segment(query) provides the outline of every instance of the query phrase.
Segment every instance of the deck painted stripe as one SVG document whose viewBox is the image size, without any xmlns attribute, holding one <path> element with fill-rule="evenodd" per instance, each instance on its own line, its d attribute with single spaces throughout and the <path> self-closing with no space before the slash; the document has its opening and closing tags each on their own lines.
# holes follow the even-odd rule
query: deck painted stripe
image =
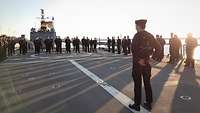
<svg viewBox="0 0 200 113">
<path fill-rule="evenodd" d="M 121 92 L 119 91 L 115 88 L 109 84 L 105 82 L 100 78 L 98 76 L 91 72 L 87 69 L 81 65 L 77 63 L 77 62 L 73 60 L 69 60 L 71 63 L 84 73 L 93 80 L 100 86 L 105 90 L 112 96 L 116 99 L 127 108 L 132 112 L 137 113 L 151 113 L 145 109 L 141 106 L 141 108 L 140 112 L 133 110 L 128 107 L 128 105 L 134 103 L 134 101 L 127 96 Z"/>
</svg>

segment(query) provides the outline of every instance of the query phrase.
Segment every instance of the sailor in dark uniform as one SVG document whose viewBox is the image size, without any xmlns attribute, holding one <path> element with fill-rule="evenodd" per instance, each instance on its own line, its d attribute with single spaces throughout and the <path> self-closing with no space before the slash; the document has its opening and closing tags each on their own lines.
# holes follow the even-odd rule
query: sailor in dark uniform
<svg viewBox="0 0 200 113">
<path fill-rule="evenodd" d="M 152 58 L 153 59 L 157 61 L 159 61 L 160 57 L 161 52 L 160 54 L 159 51 L 155 50 L 153 53 Z M 156 40 L 159 44 L 160 43 L 159 40 L 160 40 L 159 37 L 160 39 L 159 35 L 156 35 Z"/>
<path fill-rule="evenodd" d="M 14 54 L 15 54 L 15 49 L 14 51 L 15 47 L 15 42 L 13 38 L 11 36 L 8 40 L 8 55 L 11 56 Z"/>
<path fill-rule="evenodd" d="M 71 53 L 71 41 L 68 36 L 65 41 L 66 46 L 65 44 L 66 47 L 66 51 L 67 53 Z"/>
<path fill-rule="evenodd" d="M 40 38 L 38 36 L 34 41 L 35 50 L 35 54 L 39 54 L 38 55 L 40 54 L 40 50 L 42 46 L 42 43 Z"/>
<path fill-rule="evenodd" d="M 193 69 L 195 66 L 195 61 L 193 57 L 195 48 L 199 45 L 198 44 L 197 39 L 193 37 L 191 33 L 189 33 L 188 36 L 185 41 L 186 45 L 186 55 L 187 57 L 185 63 L 185 67 L 187 67 L 191 65 Z"/>
<path fill-rule="evenodd" d="M 171 34 L 171 38 L 169 40 L 169 58 L 170 56 L 168 63 L 174 63 L 175 61 L 175 54 L 174 49 L 176 45 L 175 42 L 174 34 L 172 32 Z"/>
<path fill-rule="evenodd" d="M 95 37 L 93 41 L 94 47 L 94 52 L 97 53 L 97 39 Z"/>
<path fill-rule="evenodd" d="M 115 53 L 115 39 L 116 38 L 112 37 L 112 53 Z"/>
<path fill-rule="evenodd" d="M 12 51 L 14 55 L 15 53 L 15 47 L 16 41 L 13 37 L 12 41 L 12 45 L 11 43 L 12 47 Z"/>
<path fill-rule="evenodd" d="M 182 54 L 180 53 L 181 51 L 180 52 L 182 45 L 181 41 L 176 34 L 175 36 L 174 34 L 175 42 L 175 49 L 174 47 L 175 55 L 175 62 L 179 61 L 180 58 L 182 58 Z"/>
<path fill-rule="evenodd" d="M 158 41 L 159 41 L 160 44 L 162 48 L 161 53 L 160 53 L 158 61 L 162 61 L 162 60 L 164 57 L 164 46 L 166 43 L 164 39 L 162 37 L 162 35 L 161 35 Z"/>
<path fill-rule="evenodd" d="M 84 36 L 81 41 L 82 47 L 82 51 L 85 51 L 86 53 L 86 48 L 85 50 L 86 46 L 86 41 L 85 36 Z"/>
<path fill-rule="evenodd" d="M 60 37 L 59 37 L 55 39 L 56 49 L 57 54 L 60 53 L 61 55 L 62 51 L 62 41 Z"/>
<path fill-rule="evenodd" d="M 80 41 L 78 37 L 76 37 L 75 41 L 76 51 L 75 49 L 76 53 L 80 53 Z"/>
<path fill-rule="evenodd" d="M 50 53 L 52 51 L 53 52 L 54 47 L 54 43 L 53 38 L 51 38 L 49 44 L 50 42 Z"/>
<path fill-rule="evenodd" d="M 59 49 L 58 46 L 58 39 L 57 37 L 54 41 L 56 45 L 56 53 L 58 54 Z"/>
<path fill-rule="evenodd" d="M 25 38 L 22 38 L 19 43 L 20 43 L 21 50 L 21 54 L 25 55 L 27 52 L 27 40 L 26 42 Z"/>
<path fill-rule="evenodd" d="M 108 52 L 110 52 L 111 40 L 111 38 L 110 40 L 108 36 L 107 38 L 107 42 Z"/>
<path fill-rule="evenodd" d="M 122 44 L 120 37 L 119 39 L 119 35 L 117 41 L 117 46 L 118 54 L 121 54 L 121 42 Z"/>
<path fill-rule="evenodd" d="M 89 38 L 87 36 L 86 43 L 86 52 L 89 52 L 89 48 L 90 42 Z"/>
<path fill-rule="evenodd" d="M 61 55 L 62 53 L 62 40 L 59 36 L 58 40 L 59 44 L 59 51 Z"/>
<path fill-rule="evenodd" d="M 170 48 L 169 46 L 170 54 L 170 59 L 168 63 L 172 63 L 172 64 L 178 61 L 179 61 L 180 57 L 181 57 L 180 53 L 181 45 L 182 47 L 181 41 L 178 37 L 178 36 L 173 34 L 172 32 L 171 35 L 171 37 L 169 41 Z"/>
<path fill-rule="evenodd" d="M 150 85 L 151 71 L 151 66 L 149 62 L 150 56 L 153 52 L 153 49 L 161 50 L 161 46 L 160 45 L 155 39 L 153 35 L 146 31 L 145 30 L 147 20 L 137 20 L 135 21 L 137 33 L 135 35 L 132 41 L 132 46 L 131 44 L 132 49 L 133 63 L 132 75 L 134 82 L 134 104 L 130 104 L 129 107 L 137 111 L 140 111 L 141 99 L 142 81 L 142 77 L 143 79 L 146 97 L 146 101 L 143 105 L 146 109 L 151 110 L 151 104 L 153 101 L 151 83 Z"/>
<path fill-rule="evenodd" d="M 19 41 L 20 48 L 19 46 L 20 54 L 22 54 L 23 44 L 23 40 L 21 38 Z"/>
<path fill-rule="evenodd" d="M 75 53 L 76 47 L 76 39 L 74 38 L 72 40 L 73 50 Z"/>
<path fill-rule="evenodd" d="M 46 53 L 49 53 L 50 55 L 51 51 L 51 46 L 50 39 L 48 37 L 47 40 L 46 38 L 44 42 L 46 49 Z"/>
<path fill-rule="evenodd" d="M 129 36 L 127 36 L 127 42 L 128 54 L 132 53 L 131 52 L 131 38 L 130 40 Z"/>
<path fill-rule="evenodd" d="M 91 38 L 89 42 L 90 44 L 90 52 L 93 52 L 93 39 Z"/>
<path fill-rule="evenodd" d="M 124 55 L 127 55 L 128 54 L 127 51 L 128 53 L 127 48 L 128 42 L 126 38 L 126 37 L 125 35 L 122 41 L 122 46 Z"/>
</svg>

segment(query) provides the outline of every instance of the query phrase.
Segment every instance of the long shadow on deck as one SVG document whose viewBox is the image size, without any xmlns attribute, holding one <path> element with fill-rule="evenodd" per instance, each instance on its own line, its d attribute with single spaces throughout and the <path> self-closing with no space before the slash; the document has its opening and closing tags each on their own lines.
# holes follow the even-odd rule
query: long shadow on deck
<svg viewBox="0 0 200 113">
<path fill-rule="evenodd" d="M 171 105 L 171 112 L 169 113 L 199 113 L 200 111 L 199 104 L 200 100 L 199 95 L 200 97 L 200 87 L 197 81 L 196 82 L 197 76 L 197 74 L 195 69 L 189 68 L 184 68 L 183 72 L 180 73 L 181 78 L 180 76 L 179 85 L 178 83 L 177 88 L 174 95 L 174 98 Z M 191 97 L 191 100 L 184 100 L 180 98 L 182 96 L 187 96 Z"/>
<path fill-rule="evenodd" d="M 153 93 L 153 106 L 156 103 L 161 95 L 162 92 L 165 84 L 168 80 L 168 79 L 170 76 L 170 75 L 173 71 L 174 69 L 175 71 L 179 69 L 183 62 L 183 61 L 184 60 L 180 61 L 176 64 L 167 64 L 163 67 L 160 67 L 156 65 L 159 63 L 155 63 L 152 67 L 156 68 L 161 69 L 159 73 L 155 75 L 154 76 L 151 80 Z M 122 109 L 119 113 L 124 113 L 124 112 L 126 108 Z M 143 92 L 142 100 L 145 100 L 144 95 L 145 93 Z M 144 86 L 143 89 L 142 91 L 144 91 Z M 159 85 L 157 84 L 155 83 L 159 83 Z M 177 67 L 176 69 L 174 68 Z"/>
</svg>

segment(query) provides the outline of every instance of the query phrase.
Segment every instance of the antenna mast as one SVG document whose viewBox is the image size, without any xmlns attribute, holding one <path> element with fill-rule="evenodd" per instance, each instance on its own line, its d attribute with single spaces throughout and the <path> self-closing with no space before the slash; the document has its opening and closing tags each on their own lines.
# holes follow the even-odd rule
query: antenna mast
<svg viewBox="0 0 200 113">
<path fill-rule="evenodd" d="M 41 9 L 41 20 L 44 20 L 44 15 L 45 17 L 44 13 L 44 9 Z"/>
</svg>

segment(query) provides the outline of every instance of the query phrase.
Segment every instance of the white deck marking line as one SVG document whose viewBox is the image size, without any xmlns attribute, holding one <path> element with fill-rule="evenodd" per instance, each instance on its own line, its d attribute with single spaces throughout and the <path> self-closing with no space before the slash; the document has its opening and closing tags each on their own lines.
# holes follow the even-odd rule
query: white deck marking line
<svg viewBox="0 0 200 113">
<path fill-rule="evenodd" d="M 13 65 L 22 64 L 26 64 L 39 63 L 46 62 L 43 60 L 44 61 L 41 60 L 39 61 L 33 61 L 21 62 L 15 62 L 11 63 L 7 62 L 2 63 L 1 65 L 7 65 L 8 64 Z"/>
<path fill-rule="evenodd" d="M 127 96 L 121 92 L 117 90 L 117 89 L 105 82 L 100 78 L 96 75 L 88 70 L 89 69 L 84 68 L 84 67 L 73 60 L 68 60 L 80 70 L 93 80 L 100 86 L 105 90 L 112 96 L 116 99 L 127 108 L 132 112 L 137 113 L 151 113 L 145 109 L 141 106 L 141 108 L 140 112 L 133 110 L 128 107 L 129 104 L 133 104 L 135 102 L 132 100 Z"/>
</svg>

